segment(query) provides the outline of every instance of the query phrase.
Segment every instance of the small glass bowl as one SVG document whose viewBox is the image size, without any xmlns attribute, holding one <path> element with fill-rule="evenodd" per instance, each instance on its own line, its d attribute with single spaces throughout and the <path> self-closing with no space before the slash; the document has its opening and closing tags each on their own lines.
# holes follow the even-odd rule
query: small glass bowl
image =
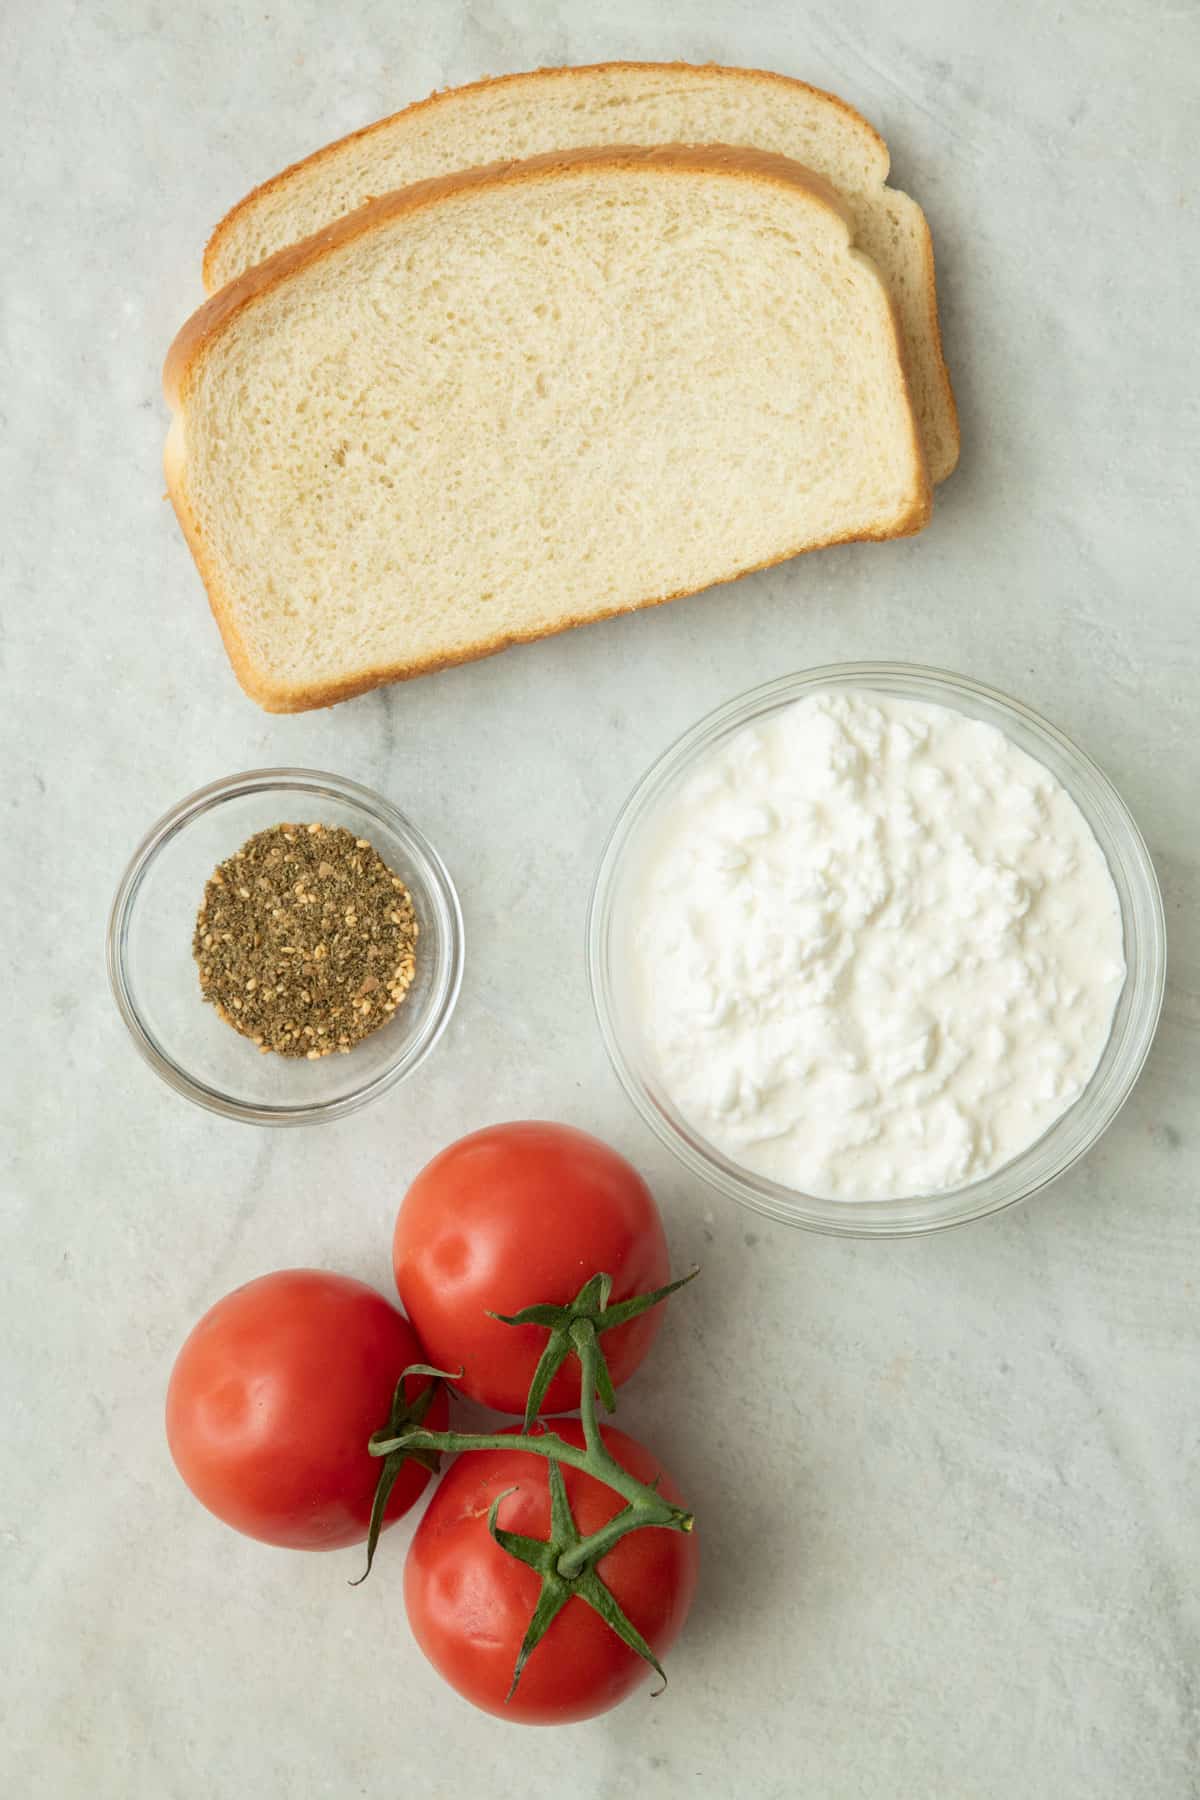
<svg viewBox="0 0 1200 1800">
<path fill-rule="evenodd" d="M 651 767 L 620 812 L 602 856 L 588 914 L 588 962 L 592 996 L 602 1036 L 617 1075 L 640 1115 L 691 1172 L 759 1214 L 832 1235 L 864 1237 L 920 1234 L 985 1216 L 1025 1199 L 1061 1175 L 1098 1140 L 1130 1093 L 1147 1056 L 1161 1010 L 1166 966 L 1165 924 L 1159 886 L 1147 848 L 1128 810 L 1103 772 L 1056 728 L 1015 700 L 963 677 L 913 665 L 880 662 L 832 665 L 777 680 L 732 700 L 694 726 Z M 1120 903 L 1127 974 L 1105 1050 L 1088 1085 L 1076 1101 L 1037 1141 L 997 1172 L 962 1187 L 921 1196 L 864 1202 L 818 1198 L 787 1188 L 737 1164 L 699 1134 L 679 1113 L 660 1082 L 638 1028 L 632 997 L 621 978 L 628 965 L 629 905 L 644 845 L 658 815 L 699 763 L 729 736 L 819 690 L 861 689 L 944 706 L 994 725 L 1056 776 L 1087 818 L 1108 863 Z"/>
<path fill-rule="evenodd" d="M 119 884 L 108 924 L 107 963 L 114 999 L 140 1053 L 168 1085 L 197 1104 L 227 1117 L 263 1125 L 304 1125 L 353 1113 L 413 1072 L 431 1050 L 451 1017 L 461 984 L 464 949 L 463 920 L 454 886 L 438 854 L 416 827 L 385 799 L 353 781 L 318 771 L 285 768 L 254 771 L 217 781 L 187 797 L 159 820 L 139 846 Z M 334 1054 L 312 1061 L 262 1054 L 203 1001 L 191 946 L 196 918 L 212 870 L 255 833 L 282 822 L 314 822 L 346 828 L 369 841 L 410 890 L 420 929 L 414 983 L 391 1019 L 344 1055 Z"/>
</svg>

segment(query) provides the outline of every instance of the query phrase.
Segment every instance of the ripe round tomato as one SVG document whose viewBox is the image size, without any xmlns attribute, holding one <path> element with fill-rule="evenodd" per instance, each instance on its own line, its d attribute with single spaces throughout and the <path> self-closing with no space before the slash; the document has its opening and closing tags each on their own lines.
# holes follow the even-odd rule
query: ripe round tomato
<svg viewBox="0 0 1200 1800">
<path fill-rule="evenodd" d="M 284 1270 L 252 1281 L 223 1298 L 200 1320 L 178 1353 L 167 1392 L 166 1424 L 169 1447 L 181 1476 L 201 1503 L 233 1528 L 265 1542 L 298 1549 L 333 1549 L 364 1541 L 381 1464 L 366 1449 L 371 1433 L 387 1424 L 395 1385 L 404 1367 L 427 1360 L 411 1326 L 377 1291 L 354 1279 L 316 1270 Z M 401 1468 L 386 1509 L 385 1525 L 411 1507 L 429 1479 L 426 1469 L 412 1461 Z M 425 1423 L 432 1429 L 445 1429 L 448 1409 L 444 1391 L 435 1396 Z M 414 1395 L 429 1382 L 415 1378 L 405 1386 Z"/>
<path fill-rule="evenodd" d="M 535 1303 L 567 1304 L 594 1273 L 605 1272 L 613 1277 L 610 1305 L 669 1282 L 668 1250 L 659 1213 L 649 1189 L 632 1165 L 599 1140 L 565 1125 L 530 1121 L 488 1127 L 450 1145 L 418 1174 L 401 1205 L 394 1234 L 393 1261 L 398 1292 L 434 1367 L 464 1371 L 456 1386 L 467 1396 L 504 1412 L 522 1413 L 535 1367 L 548 1340 L 545 1328 L 508 1326 L 488 1316 L 491 1311 L 511 1315 Z M 642 1362 L 658 1329 L 664 1309 L 661 1305 L 603 1334 L 600 1341 L 615 1386 L 625 1381 Z M 555 1375 L 542 1406 L 545 1413 L 567 1411 L 579 1405 L 579 1364 L 573 1355 Z"/>
<path fill-rule="evenodd" d="M 500 1527 L 546 1541 L 550 1533 L 548 1464 L 524 1451 L 508 1449 L 465 1453 L 456 1459 L 439 1484 L 410 1544 L 405 1571 L 405 1599 L 410 1625 L 423 1652 L 452 1688 L 483 1710 L 528 1724 L 566 1723 L 593 1717 L 621 1701 L 651 1670 L 584 1601 L 571 1597 L 530 1655 L 512 1699 L 506 1703 L 516 1660 L 539 1596 L 540 1576 L 496 1544 L 487 1527 L 490 1504 L 507 1489 L 515 1489 L 499 1506 Z M 697 1582 L 698 1550 L 695 1534 L 650 1527 L 624 1536 L 597 1564 L 597 1574 L 661 1661 L 686 1620 Z M 603 1526 L 625 1504 L 620 1496 L 592 1477 L 563 1465 L 565 1486 L 577 1528 L 586 1536 Z M 646 1448 L 616 1428 L 602 1427 L 603 1438 L 613 1456 L 643 1483 L 660 1476 L 659 1493 L 675 1504 L 683 1502 L 669 1475 Z M 582 1447 L 584 1439 L 578 1420 L 558 1419 L 552 1428 L 568 1442 Z"/>
</svg>

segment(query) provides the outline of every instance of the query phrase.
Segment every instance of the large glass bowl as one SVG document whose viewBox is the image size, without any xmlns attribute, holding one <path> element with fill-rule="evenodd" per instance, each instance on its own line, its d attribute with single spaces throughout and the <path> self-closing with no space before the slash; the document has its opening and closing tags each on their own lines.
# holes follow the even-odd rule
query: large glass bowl
<svg viewBox="0 0 1200 1800">
<path fill-rule="evenodd" d="M 297 1125 L 332 1119 L 356 1111 L 413 1072 L 433 1047 L 450 1018 L 459 992 L 463 965 L 463 925 L 457 895 L 441 858 L 417 828 L 385 799 L 356 783 L 331 774 L 301 769 L 267 769 L 224 778 L 185 798 L 153 827 L 135 853 L 116 892 L 108 926 L 108 971 L 116 1003 L 141 1055 L 173 1090 L 220 1115 L 263 1125 Z M 409 888 L 419 925 L 416 977 L 391 1019 L 345 1054 L 310 1061 L 260 1053 L 203 1002 L 191 946 L 196 917 L 210 873 L 253 834 L 281 822 L 315 822 L 346 828 L 369 842 Z"/>
<path fill-rule="evenodd" d="M 622 809 L 602 855 L 588 919 L 588 962 L 593 999 L 604 1043 L 619 1079 L 642 1117 L 691 1172 L 760 1214 L 835 1236 L 916 1235 L 982 1217 L 1028 1197 L 1058 1177 L 1089 1149 L 1114 1119 L 1143 1067 L 1158 1021 L 1165 979 L 1166 941 L 1161 895 L 1149 853 L 1130 813 L 1102 771 L 1061 732 L 1020 703 L 966 678 L 909 664 L 860 663 L 829 666 L 786 677 L 734 699 L 695 725 L 652 766 Z M 663 1088 L 641 1036 L 627 979 L 631 900 L 645 848 L 677 790 L 724 739 L 815 692 L 834 689 L 864 690 L 952 708 L 997 727 L 1056 776 L 1088 819 L 1107 861 L 1120 902 L 1127 974 L 1104 1053 L 1085 1091 L 1035 1143 L 993 1174 L 948 1191 L 867 1202 L 820 1198 L 790 1189 L 741 1166 L 700 1135 L 681 1115 Z"/>
</svg>

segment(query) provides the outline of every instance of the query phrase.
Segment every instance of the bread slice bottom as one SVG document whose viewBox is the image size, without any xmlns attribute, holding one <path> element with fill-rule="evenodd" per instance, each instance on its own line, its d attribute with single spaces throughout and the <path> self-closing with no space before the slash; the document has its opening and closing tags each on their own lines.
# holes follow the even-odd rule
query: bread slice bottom
<svg viewBox="0 0 1200 1800">
<path fill-rule="evenodd" d="M 373 197 L 414 182 L 501 160 L 590 146 L 720 143 L 790 156 L 834 184 L 851 213 L 856 243 L 875 259 L 897 307 L 931 479 L 941 482 L 958 462 L 959 434 L 954 398 L 941 350 L 931 235 L 922 210 L 907 194 L 888 186 L 888 147 L 870 124 L 841 99 L 797 80 L 764 71 L 707 65 L 616 63 L 515 74 L 444 91 L 327 146 L 257 188 L 226 216 L 212 234 L 204 260 L 205 286 L 212 292 L 270 254 L 315 232 Z"/>
<path fill-rule="evenodd" d="M 846 216 L 826 184 L 785 159 L 710 149 L 576 153 L 430 182 L 387 197 L 245 275 L 204 306 L 175 341 L 165 377 L 175 416 L 166 454 L 169 486 L 241 682 L 269 710 L 299 711 L 568 627 L 687 593 L 822 544 L 911 533 L 928 518 L 929 489 L 888 294 L 873 264 L 853 248 Z"/>
</svg>

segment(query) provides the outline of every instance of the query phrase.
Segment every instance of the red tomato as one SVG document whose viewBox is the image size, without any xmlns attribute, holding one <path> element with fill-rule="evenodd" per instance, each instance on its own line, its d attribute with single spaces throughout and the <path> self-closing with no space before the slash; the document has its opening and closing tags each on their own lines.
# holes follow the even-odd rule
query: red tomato
<svg viewBox="0 0 1200 1800">
<path fill-rule="evenodd" d="M 497 1494 L 516 1488 L 499 1506 L 500 1527 L 545 1541 L 551 1528 L 548 1467 L 541 1459 L 516 1449 L 473 1452 L 458 1457 L 440 1482 L 411 1542 L 405 1569 L 405 1600 L 411 1629 L 426 1657 L 453 1688 L 483 1710 L 527 1724 L 566 1723 L 592 1717 L 616 1705 L 652 1671 L 582 1599 L 570 1598 L 530 1656 L 512 1699 L 505 1704 L 516 1660 L 540 1592 L 540 1575 L 502 1549 L 488 1533 L 488 1511 Z M 601 1559 L 596 1571 L 660 1660 L 682 1630 L 697 1584 L 698 1550 L 695 1534 L 650 1527 L 628 1534 Z M 622 1498 L 593 1477 L 563 1465 L 565 1486 L 577 1527 L 586 1536 L 603 1526 L 624 1504 Z M 614 1457 L 643 1483 L 660 1478 L 660 1494 L 677 1505 L 683 1501 L 669 1475 L 646 1448 L 616 1428 L 602 1427 L 603 1438 Z M 583 1432 L 577 1420 L 556 1419 L 552 1428 L 568 1442 L 582 1447 Z"/>
<path fill-rule="evenodd" d="M 178 1353 L 168 1388 L 165 1417 L 169 1447 L 183 1480 L 205 1507 L 239 1531 L 272 1544 L 299 1549 L 333 1549 L 364 1541 L 381 1464 L 366 1449 L 371 1433 L 387 1424 L 395 1385 L 404 1367 L 427 1360 L 410 1324 L 378 1292 L 357 1280 L 318 1270 L 279 1271 L 247 1283 L 218 1302 L 198 1323 Z M 401 1470 L 389 1500 L 384 1523 L 391 1523 L 412 1505 L 429 1478 L 422 1466 L 408 1462 Z M 432 1429 L 445 1429 L 448 1411 L 444 1390 L 434 1399 L 425 1423 Z M 414 1379 L 408 1386 L 413 1394 L 429 1383 Z"/>
<path fill-rule="evenodd" d="M 521 1414 L 548 1332 L 535 1326 L 511 1327 L 488 1317 L 489 1312 L 512 1314 L 534 1303 L 566 1304 L 595 1273 L 606 1272 L 614 1278 L 610 1304 L 668 1283 L 670 1259 L 660 1217 L 650 1190 L 632 1165 L 599 1140 L 560 1123 L 520 1122 L 485 1128 L 447 1147 L 417 1176 L 398 1211 L 392 1257 L 399 1295 L 435 1367 L 465 1371 L 457 1386 L 467 1396 L 502 1411 Z M 661 1305 L 600 1337 L 615 1386 L 626 1380 L 642 1362 L 660 1325 Z M 579 1405 L 579 1364 L 572 1355 L 552 1381 L 541 1411 L 561 1412 Z"/>
</svg>

